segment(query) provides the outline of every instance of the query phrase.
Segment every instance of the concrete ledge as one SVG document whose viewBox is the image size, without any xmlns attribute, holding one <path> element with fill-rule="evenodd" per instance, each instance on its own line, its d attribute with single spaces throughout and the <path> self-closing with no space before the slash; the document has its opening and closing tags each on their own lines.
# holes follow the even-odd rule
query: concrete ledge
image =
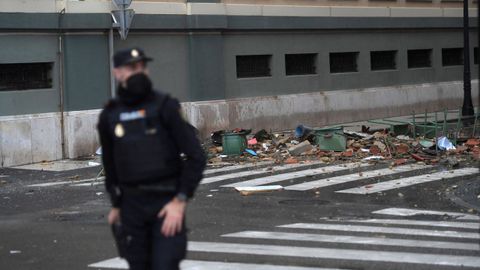
<svg viewBox="0 0 480 270">
<path fill-rule="evenodd" d="M 391 12 L 391 17 L 442 17 L 443 13 L 442 9 L 438 8 L 390 8 Z"/>
<path fill-rule="evenodd" d="M 330 7 L 324 7 L 302 6 L 290 6 L 270 5 L 262 6 L 262 16 L 282 16 L 305 17 L 322 17 L 331 16 Z"/>
<path fill-rule="evenodd" d="M 262 14 L 262 6 L 258 5 L 246 5 L 236 4 L 232 4 L 230 5 L 226 5 L 226 15 L 231 16 L 261 16 Z"/>
<path fill-rule="evenodd" d="M 2 0 L 0 3 L 0 12 L 30 12 L 49 13 L 53 13 L 57 12 L 56 5 L 56 0 L 41 0 L 29 1 L 7 0 Z"/>
<path fill-rule="evenodd" d="M 61 138 L 60 127 L 59 114 L 55 113 L 16 116 L 0 117 L 0 161 L 1 167 L 5 167 L 49 160 L 56 160 L 62 158 Z"/>
<path fill-rule="evenodd" d="M 388 117 L 408 115 L 415 111 L 421 113 L 427 110 L 431 112 L 447 109 L 458 109 L 462 106 L 463 94 L 463 83 L 459 81 L 389 87 L 333 91 L 323 91 L 305 94 L 260 97 L 225 100 L 182 103 L 182 108 L 189 121 L 200 130 L 202 136 L 206 139 L 213 130 L 243 128 L 281 130 L 294 129 L 299 123 L 317 127 L 328 125 Z M 0 117 L 0 163 L 2 167 L 18 165 L 45 160 L 54 160 L 62 158 L 60 114 L 56 113 Z M 99 145 L 96 128 L 100 110 L 65 112 L 65 145 L 67 154 L 66 159 L 93 154 Z M 472 97 L 474 102 L 478 102 L 478 80 L 473 80 L 472 85 Z"/>
<path fill-rule="evenodd" d="M 177 15 L 244 16 L 301 17 L 421 17 L 462 17 L 461 7 L 456 8 L 442 7 L 377 7 L 355 6 L 313 6 L 291 5 L 268 5 L 209 3 L 156 2 L 141 2 L 133 1 L 131 7 L 138 14 Z M 108 13 L 115 8 L 110 1 L 66 1 L 66 2 L 51 0 L 30 0 L 26 1 L 4 0 L 0 2 L 0 13 L 57 13 L 65 6 L 66 12 L 71 14 Z M 469 12 L 469 17 L 476 17 L 476 8 L 471 8 Z"/>
<path fill-rule="evenodd" d="M 226 13 L 225 5 L 223 4 L 209 3 L 188 3 L 187 6 L 187 15 L 225 15 Z"/>
<path fill-rule="evenodd" d="M 370 7 L 366 8 L 356 7 L 332 7 L 331 10 L 331 16 L 338 17 L 389 17 L 390 15 L 390 9 L 386 7 L 385 8 L 381 7 Z"/>
<path fill-rule="evenodd" d="M 292 129 L 300 123 L 315 126 L 322 126 L 334 124 L 405 115 L 411 114 L 414 109 L 419 112 L 449 109 L 457 109 L 461 107 L 463 96 L 463 82 L 458 82 L 413 85 L 396 87 L 390 87 L 319 92 L 306 94 L 275 96 L 227 100 L 219 103 L 213 102 L 195 102 L 185 105 L 193 107 L 191 111 L 196 111 L 195 115 L 189 114 L 190 121 L 206 136 L 213 130 L 240 127 L 244 128 L 281 130 Z M 473 89 L 473 99 L 478 101 L 478 81 L 474 81 L 472 85 Z"/>
</svg>

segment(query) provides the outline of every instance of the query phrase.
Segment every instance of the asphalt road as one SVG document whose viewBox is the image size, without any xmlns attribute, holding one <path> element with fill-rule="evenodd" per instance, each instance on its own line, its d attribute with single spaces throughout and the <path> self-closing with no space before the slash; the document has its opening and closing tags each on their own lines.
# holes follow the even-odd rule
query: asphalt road
<svg viewBox="0 0 480 270">
<path fill-rule="evenodd" d="M 272 167 L 269 163 L 258 167 L 240 168 L 228 171 L 208 171 L 206 184 L 201 185 L 188 210 L 189 250 L 188 261 L 184 263 L 183 269 L 286 269 L 299 270 L 331 268 L 336 269 L 423 269 L 480 269 L 480 251 L 479 218 L 475 209 L 478 205 L 480 189 L 478 169 L 458 173 L 448 168 L 434 167 L 410 167 L 404 170 L 393 171 L 385 164 L 350 168 L 325 164 L 310 164 L 288 167 Z M 0 270 L 47 269 L 119 269 L 125 266 L 120 260 L 105 261 L 117 256 L 105 216 L 109 209 L 107 196 L 102 185 L 80 180 L 93 178 L 99 168 L 88 168 L 61 172 L 53 172 L 17 169 L 0 169 Z M 243 196 L 231 187 L 221 187 L 226 184 L 235 185 L 246 180 L 258 180 L 265 184 L 281 184 L 287 190 Z M 316 181 L 317 184 L 299 192 L 297 184 Z M 278 181 L 267 183 L 274 175 Z M 408 211 L 417 211 L 417 215 L 410 215 Z M 434 175 L 441 173 L 437 180 Z"/>
</svg>

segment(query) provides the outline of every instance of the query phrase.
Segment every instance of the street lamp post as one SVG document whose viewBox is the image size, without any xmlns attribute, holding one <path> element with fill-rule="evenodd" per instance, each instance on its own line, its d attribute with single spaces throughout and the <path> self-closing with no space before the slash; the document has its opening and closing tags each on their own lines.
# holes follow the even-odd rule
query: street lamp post
<svg viewBox="0 0 480 270">
<path fill-rule="evenodd" d="M 469 19 L 468 0 L 464 0 L 463 19 L 463 25 L 464 47 L 463 51 L 464 55 L 464 74 L 463 78 L 464 82 L 464 96 L 462 110 L 462 116 L 470 116 L 474 115 L 474 111 L 472 102 L 471 89 L 471 85 L 470 62 L 470 57 L 469 34 Z"/>
</svg>

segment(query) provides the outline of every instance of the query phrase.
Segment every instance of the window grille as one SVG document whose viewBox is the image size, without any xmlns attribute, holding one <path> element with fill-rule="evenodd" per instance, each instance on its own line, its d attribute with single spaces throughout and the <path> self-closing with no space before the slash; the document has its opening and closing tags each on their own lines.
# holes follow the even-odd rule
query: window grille
<svg viewBox="0 0 480 270">
<path fill-rule="evenodd" d="M 430 67 L 432 66 L 431 59 L 432 50 L 430 49 L 418 49 L 416 50 L 408 50 L 407 55 L 408 53 L 408 68 L 423 68 Z"/>
<path fill-rule="evenodd" d="M 330 72 L 333 73 L 357 72 L 358 72 L 358 64 L 357 64 L 359 52 L 343 52 L 341 53 L 330 53 Z"/>
<path fill-rule="evenodd" d="M 372 71 L 385 70 L 395 70 L 396 68 L 396 59 L 397 51 L 372 51 L 371 53 L 370 51 L 371 69 Z"/>
<path fill-rule="evenodd" d="M 53 63 L 16 63 L 14 64 L 0 64 L 0 91 L 26 90 L 37 89 L 45 89 L 52 88 L 52 77 Z"/>
<path fill-rule="evenodd" d="M 285 54 L 286 75 L 301 75 L 316 74 L 316 62 L 317 54 Z"/>
<path fill-rule="evenodd" d="M 245 56 L 236 56 L 237 78 L 242 78 L 263 77 L 267 77 L 271 76 L 271 70 L 270 65 L 271 59 L 271 55 L 247 55 Z"/>
<path fill-rule="evenodd" d="M 463 65 L 463 48 L 445 48 L 443 49 L 442 50 L 442 65 L 445 66 L 452 66 Z"/>
</svg>

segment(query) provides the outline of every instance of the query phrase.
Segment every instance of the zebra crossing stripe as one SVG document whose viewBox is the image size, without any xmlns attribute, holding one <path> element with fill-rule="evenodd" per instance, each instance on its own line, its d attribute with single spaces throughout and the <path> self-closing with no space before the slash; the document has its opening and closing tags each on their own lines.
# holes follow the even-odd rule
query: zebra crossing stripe
<svg viewBox="0 0 480 270">
<path fill-rule="evenodd" d="M 448 216 L 453 218 L 457 220 L 471 220 L 473 221 L 480 220 L 480 217 L 478 216 L 464 213 L 456 212 L 437 211 L 417 209 L 397 208 L 388 208 L 371 212 L 374 214 L 384 215 L 397 216 L 410 216 L 425 215 L 444 216 Z"/>
<path fill-rule="evenodd" d="M 181 270 L 234 270 L 339 270 L 341 269 L 323 268 L 304 267 L 288 266 L 274 265 L 262 264 L 240 263 L 227 263 L 223 262 L 201 261 L 194 261 L 188 260 L 181 263 Z"/>
<path fill-rule="evenodd" d="M 428 168 L 433 167 L 428 165 L 423 165 L 411 164 L 413 165 L 408 165 L 391 168 L 381 169 L 346 175 L 313 181 L 303 183 L 289 186 L 285 187 L 286 190 L 302 191 L 325 187 L 340 184 L 361 180 L 370 178 L 383 176 L 405 172 L 415 170 Z"/>
<path fill-rule="evenodd" d="M 372 185 L 367 185 L 348 189 L 336 191 L 337 193 L 358 194 L 363 194 L 363 195 L 391 190 L 429 182 L 469 175 L 478 174 L 480 169 L 476 168 L 464 168 L 451 171 L 446 171 L 434 173 L 426 175 L 422 175 L 404 178 L 383 182 Z"/>
<path fill-rule="evenodd" d="M 474 229 L 478 230 L 480 228 L 480 224 L 476 223 L 468 222 L 462 222 L 440 221 L 430 221 L 416 220 L 394 219 L 368 219 L 360 220 L 348 219 L 336 220 L 324 219 L 327 221 L 332 221 L 336 222 L 341 221 L 341 222 L 360 223 L 369 223 L 391 225 L 408 225 L 419 226 L 440 227 L 453 228 L 470 229 Z"/>
<path fill-rule="evenodd" d="M 208 169 L 204 172 L 206 176 L 215 174 L 219 173 L 223 173 L 231 171 L 249 168 L 253 168 L 262 166 L 266 166 L 274 164 L 274 162 L 266 161 L 264 162 L 253 163 L 238 165 L 227 166 L 220 168 L 214 168 Z"/>
<path fill-rule="evenodd" d="M 222 235 L 222 237 L 244 238 L 255 239 L 280 240 L 313 242 L 332 243 L 354 244 L 365 245 L 391 246 L 402 247 L 417 247 L 422 248 L 445 249 L 471 250 L 478 251 L 479 249 L 479 245 L 475 243 L 449 242 L 439 241 L 410 240 L 406 239 L 392 239 L 377 237 L 362 237 L 356 236 L 334 235 L 299 233 L 277 232 L 251 231 L 246 231 L 235 233 Z"/>
<path fill-rule="evenodd" d="M 370 166 L 369 164 L 361 163 L 349 163 L 342 165 L 336 165 L 319 168 L 299 171 L 281 174 L 264 177 L 230 184 L 224 185 L 221 187 L 243 187 L 256 186 L 294 179 L 302 177 L 315 176 L 321 174 L 325 174 L 340 171 L 352 169 L 361 167 Z"/>
<path fill-rule="evenodd" d="M 444 231 L 406 228 L 388 227 L 369 226 L 359 225 L 333 224 L 309 223 L 295 223 L 297 224 L 292 224 L 277 226 L 283 228 L 307 229 L 318 230 L 338 231 L 355 232 L 375 233 L 392 234 L 400 235 L 421 236 L 427 236 L 438 237 L 451 238 L 474 239 L 480 239 L 480 234 L 475 232 Z"/>
<path fill-rule="evenodd" d="M 351 261 L 386 262 L 387 263 L 410 263 L 430 265 L 447 266 L 480 267 L 480 257 L 474 256 L 461 256 L 438 254 L 406 253 L 408 252 L 373 251 L 346 249 L 320 248 L 288 246 L 249 244 L 219 243 L 212 242 L 189 242 L 188 251 L 200 252 L 259 255 L 295 257 L 325 259 L 333 259 Z"/>
<path fill-rule="evenodd" d="M 204 178 L 200 184 L 207 184 L 222 181 L 245 177 L 248 176 L 252 176 L 264 174 L 271 173 L 279 172 L 291 169 L 308 167 L 317 164 L 321 164 L 321 162 L 309 162 L 311 163 L 295 164 L 289 164 L 280 166 L 276 166 L 270 170 L 267 168 L 260 169 L 247 171 L 243 171 L 235 173 L 223 175 Z"/>
<path fill-rule="evenodd" d="M 262 264 L 240 263 L 231 263 L 208 261 L 189 260 L 185 260 L 181 262 L 180 269 L 183 270 L 339 270 L 341 269 L 325 268 L 304 267 L 288 266 L 274 265 Z M 128 269 L 128 263 L 124 260 L 119 257 L 103 261 L 89 265 L 88 267 L 92 268 L 115 269 Z"/>
<path fill-rule="evenodd" d="M 50 182 L 38 184 L 27 185 L 27 187 L 47 187 L 61 185 L 78 183 L 91 182 L 96 180 L 96 178 L 91 178 L 87 179 L 79 180 L 61 181 L 55 182 Z M 104 177 L 100 177 L 99 176 L 98 181 L 103 181 L 104 179 Z"/>
</svg>

